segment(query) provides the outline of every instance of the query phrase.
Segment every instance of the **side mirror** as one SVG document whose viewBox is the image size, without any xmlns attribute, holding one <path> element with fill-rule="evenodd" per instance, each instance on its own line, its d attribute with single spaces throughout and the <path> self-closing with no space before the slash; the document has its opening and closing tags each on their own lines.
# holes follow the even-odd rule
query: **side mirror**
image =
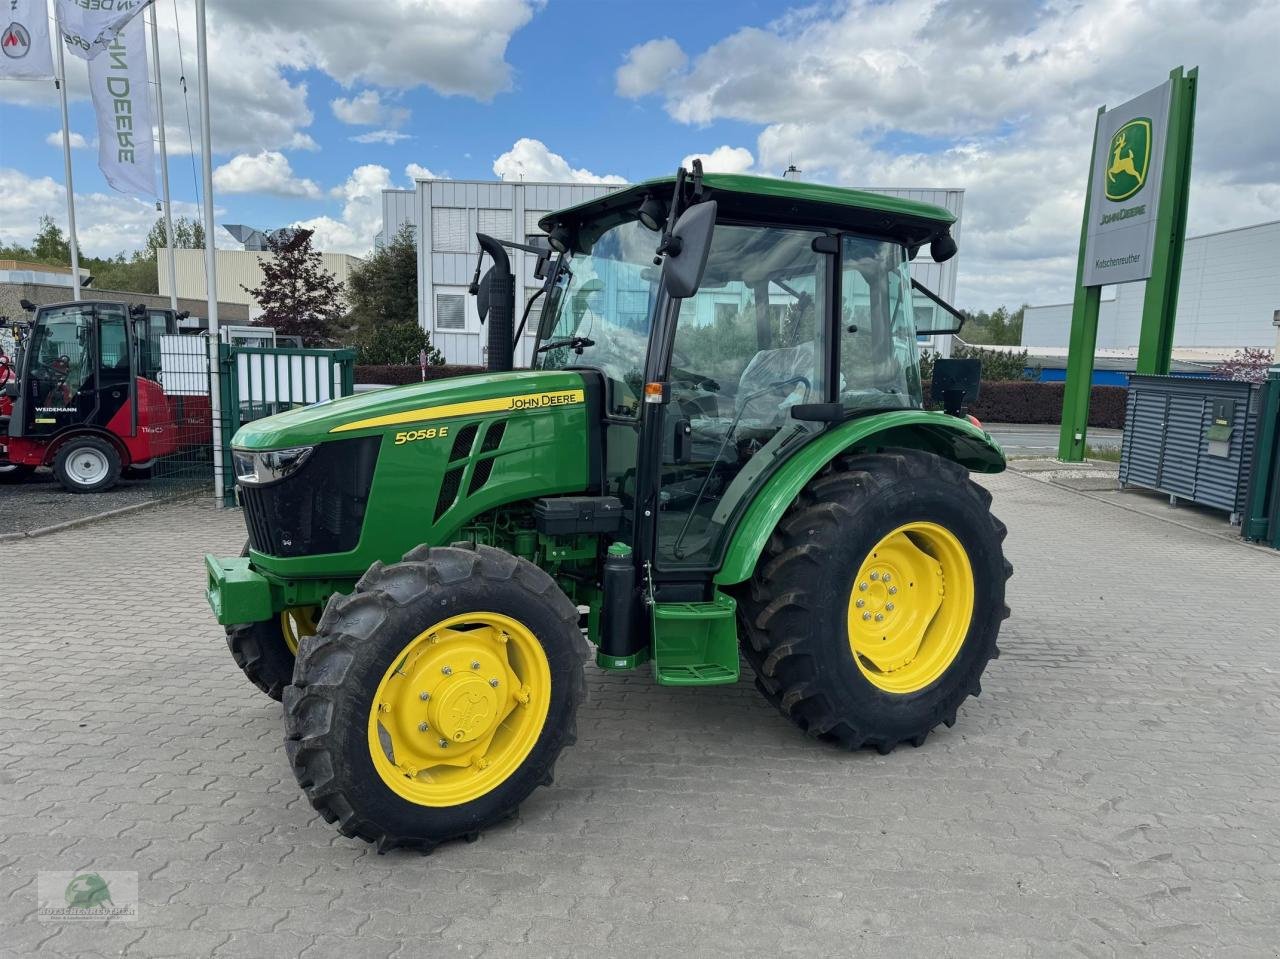
<svg viewBox="0 0 1280 959">
<path fill-rule="evenodd" d="M 700 287 L 709 254 L 717 211 L 717 202 L 707 201 L 692 206 L 681 215 L 673 228 L 670 243 L 662 265 L 662 282 L 669 296 L 676 298 L 686 298 L 694 295 Z"/>
<path fill-rule="evenodd" d="M 938 263 L 946 262 L 956 254 L 958 248 L 956 242 L 948 233 L 935 238 L 930 243 L 930 253 L 934 261 Z"/>
<path fill-rule="evenodd" d="M 938 358 L 934 362 L 931 390 L 932 400 L 942 402 L 945 412 L 958 417 L 961 413 L 966 402 L 978 399 L 981 376 L 981 361 L 976 359 L 962 359 Z"/>
</svg>

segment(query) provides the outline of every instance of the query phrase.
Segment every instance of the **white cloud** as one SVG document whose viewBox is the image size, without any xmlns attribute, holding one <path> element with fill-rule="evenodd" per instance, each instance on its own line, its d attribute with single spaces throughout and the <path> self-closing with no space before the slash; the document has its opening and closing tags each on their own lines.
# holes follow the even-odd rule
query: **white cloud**
<svg viewBox="0 0 1280 959">
<path fill-rule="evenodd" d="M 412 135 L 389 129 L 380 129 L 352 136 L 348 139 L 358 143 L 365 144 L 378 143 L 392 145 L 403 140 L 410 139 Z"/>
<path fill-rule="evenodd" d="M 682 159 L 681 166 L 689 167 L 694 159 L 701 159 L 705 172 L 732 173 L 744 173 L 750 171 L 754 163 L 754 157 L 749 149 L 722 145 L 707 153 L 690 154 Z"/>
<path fill-rule="evenodd" d="M 86 255 L 105 257 L 141 248 L 158 215 L 152 203 L 116 194 L 76 192 L 76 211 L 79 246 Z M 28 244 L 37 231 L 40 217 L 47 214 L 66 231 L 66 200 L 63 185 L 51 177 L 33 177 L 11 168 L 0 167 L 0 208 L 6 212 L 0 219 L 0 242 Z M 174 215 L 200 217 L 199 209 L 192 203 L 174 202 Z"/>
<path fill-rule="evenodd" d="M 404 172 L 406 177 L 413 183 L 420 179 L 442 179 L 446 178 L 442 174 L 438 174 L 426 167 L 412 162 L 406 165 Z"/>
<path fill-rule="evenodd" d="M 72 149 L 87 149 L 89 145 L 84 136 L 77 132 L 72 131 L 70 135 L 70 144 Z M 61 149 L 63 145 L 63 134 L 62 130 L 57 130 L 48 134 L 45 139 L 46 144 Z"/>
<path fill-rule="evenodd" d="M 532 17 L 542 0 L 384 0 L 378 3 L 352 4 L 343 0 L 313 0 L 309 3 L 227 0 L 210 6 L 209 21 L 211 119 L 215 152 L 223 154 L 316 147 L 306 131 L 313 121 L 306 83 L 296 79 L 296 71 L 315 68 L 346 85 L 370 83 L 399 90 L 425 86 L 441 94 L 465 96 L 487 101 L 512 86 L 513 72 L 505 57 L 509 41 Z M 187 151 L 187 113 L 198 141 L 193 4 L 180 4 L 180 38 L 172 4 L 158 4 L 162 72 L 169 138 L 175 153 Z M 55 107 L 58 98 L 52 83 L 0 80 L 0 102 Z M 68 93 L 74 101 L 88 98 L 85 61 L 68 57 Z M 378 123 L 392 130 L 404 121 L 391 112 Z M 190 90 L 185 98 L 177 77 L 185 75 Z"/>
<path fill-rule="evenodd" d="M 631 98 L 642 97 L 659 89 L 688 64 L 688 57 L 673 38 L 661 38 L 637 45 L 629 50 L 622 65 L 615 73 L 616 91 L 620 96 Z"/>
<path fill-rule="evenodd" d="M 491 169 L 503 180 L 523 180 L 537 182 L 624 183 L 624 178 L 615 174 L 598 175 L 586 169 L 573 169 L 564 157 L 551 151 L 542 141 L 530 138 L 520 138 L 513 144 L 512 148 L 495 159 Z"/>
<path fill-rule="evenodd" d="M 371 249 L 374 235 L 382 226 L 381 191 L 393 188 L 390 171 L 381 165 L 367 164 L 354 169 L 344 184 L 331 190 L 330 195 L 344 201 L 340 220 L 326 215 L 299 221 L 291 225 L 304 227 L 315 231 L 314 243 L 318 249 L 331 252 L 343 252 L 363 256 Z"/>
<path fill-rule="evenodd" d="M 279 151 L 263 151 L 256 154 L 239 154 L 225 164 L 214 169 L 213 180 L 215 191 L 226 193 L 259 193 L 288 197 L 319 198 L 323 193 L 313 180 L 296 177 L 287 158 Z"/>
<path fill-rule="evenodd" d="M 378 92 L 374 90 L 366 90 L 353 98 L 336 98 L 329 103 L 334 116 L 342 122 L 351 125 L 374 125 L 380 122 L 383 111 L 383 106 Z"/>
<path fill-rule="evenodd" d="M 1204 3 L 1122 5 L 1100 0 L 1035 5 L 1013 0 L 978 3 L 971 0 L 853 0 L 844 6 L 810 6 L 762 28 L 741 28 L 696 54 L 685 68 L 674 58 L 628 80 L 625 95 L 659 94 L 669 115 L 692 126 L 727 120 L 759 125 L 756 168 L 777 172 L 794 161 L 808 179 L 858 186 L 934 186 L 965 189 L 957 299 L 967 307 L 1067 300 L 1072 289 L 1089 148 L 1098 104 L 1116 105 L 1164 80 L 1171 64 L 1201 65 L 1189 229 L 1193 233 L 1280 218 L 1280 124 L 1258 120 L 1274 114 L 1274 51 L 1280 47 L 1280 3 L 1264 0 L 1221 16 Z"/>
</svg>

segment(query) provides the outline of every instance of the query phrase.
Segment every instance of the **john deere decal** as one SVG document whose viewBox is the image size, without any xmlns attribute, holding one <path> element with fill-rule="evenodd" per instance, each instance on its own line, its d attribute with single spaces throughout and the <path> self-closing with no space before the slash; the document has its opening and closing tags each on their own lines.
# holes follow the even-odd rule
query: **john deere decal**
<svg viewBox="0 0 1280 959">
<path fill-rule="evenodd" d="M 1105 196 L 1110 201 L 1121 202 L 1137 194 L 1145 184 L 1149 168 L 1152 143 L 1152 121 L 1148 118 L 1142 117 L 1131 120 L 1118 129 L 1112 137 L 1109 152 L 1110 159 L 1105 178 Z"/>
</svg>

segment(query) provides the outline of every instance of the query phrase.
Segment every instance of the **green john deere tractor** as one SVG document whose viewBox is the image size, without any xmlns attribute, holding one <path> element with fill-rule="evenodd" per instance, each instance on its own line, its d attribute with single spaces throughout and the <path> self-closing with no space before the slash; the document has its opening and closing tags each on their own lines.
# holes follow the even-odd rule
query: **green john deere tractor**
<svg viewBox="0 0 1280 959">
<path fill-rule="evenodd" d="M 960 406 L 977 385 L 969 366 L 939 360 L 932 388 L 947 410 L 924 411 L 917 346 L 928 316 L 956 313 L 912 279 L 907 266 L 924 249 L 938 262 L 954 254 L 950 212 L 928 204 L 793 181 L 690 171 L 627 188 L 544 217 L 548 249 L 481 236 L 473 293 L 489 332 L 487 373 L 375 392 L 285 413 L 244 426 L 232 441 L 239 497 L 250 536 L 245 556 L 207 559 L 209 600 L 238 664 L 256 685 L 284 702 L 288 758 L 312 805 L 344 833 L 387 847 L 431 848 L 510 816 L 535 787 L 550 783 L 556 758 L 574 739 L 590 642 L 598 669 L 631 670 L 648 663 L 658 684 L 688 687 L 735 683 L 744 657 L 763 696 L 804 732 L 846 748 L 917 745 L 978 689 L 1005 616 L 1004 526 L 989 513 L 991 497 L 968 474 L 1003 470 L 1003 451 Z M 517 326 L 511 249 L 542 285 Z M 512 370 L 516 345 L 532 346 L 532 369 Z"/>
</svg>

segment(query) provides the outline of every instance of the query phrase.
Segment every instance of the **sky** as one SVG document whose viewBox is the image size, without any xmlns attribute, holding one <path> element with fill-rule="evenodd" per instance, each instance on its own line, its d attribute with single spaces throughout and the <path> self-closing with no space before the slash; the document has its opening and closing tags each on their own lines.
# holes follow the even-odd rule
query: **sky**
<svg viewBox="0 0 1280 959">
<path fill-rule="evenodd" d="M 808 180 L 859 187 L 939 187 L 965 189 L 956 299 L 967 310 L 1071 300 L 1089 150 L 1098 106 L 1115 106 L 1163 81 L 1173 66 L 1201 67 L 1189 220 L 1190 235 L 1280 219 L 1280 0 L 1063 0 L 1038 4 L 1016 0 L 848 0 L 797 5 L 779 0 L 379 0 L 208 0 L 216 221 L 266 228 L 299 223 L 315 229 L 320 248 L 365 254 L 381 224 L 381 189 L 412 186 L 413 176 L 491 179 L 622 181 L 666 174 L 695 154 L 712 170 L 778 175 L 793 162 Z M 28 242 L 43 213 L 66 225 L 56 91 L 50 81 L 0 81 L 0 242 Z M 138 248 L 156 216 L 154 202 L 114 193 L 98 171 L 84 62 L 67 57 L 78 234 L 87 254 L 109 255 Z M 199 133 L 193 6 L 190 0 L 158 0 L 163 85 L 175 213 L 197 215 Z"/>
</svg>

